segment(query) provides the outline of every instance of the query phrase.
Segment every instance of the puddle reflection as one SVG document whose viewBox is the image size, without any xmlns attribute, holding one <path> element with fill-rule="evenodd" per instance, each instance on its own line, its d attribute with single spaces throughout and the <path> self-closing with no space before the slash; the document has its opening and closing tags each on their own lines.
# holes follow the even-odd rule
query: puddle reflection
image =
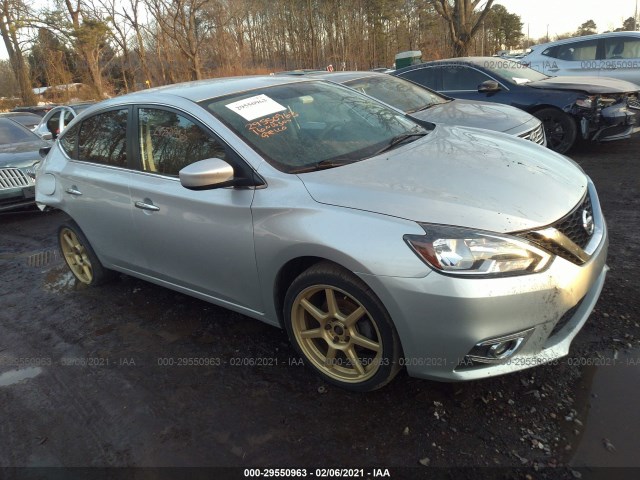
<svg viewBox="0 0 640 480">
<path fill-rule="evenodd" d="M 640 411 L 637 398 L 640 393 L 640 351 L 615 354 L 610 354 L 595 365 L 585 366 L 583 372 L 583 379 L 577 393 L 578 398 L 576 408 L 581 424 L 577 428 L 582 431 L 576 436 L 573 430 L 568 432 L 569 438 L 574 437 L 573 452 L 570 464 L 575 467 L 640 467 L 640 457 L 638 453 L 638 428 L 640 424 Z"/>
<path fill-rule="evenodd" d="M 14 370 L 0 374 L 0 387 L 10 386 L 18 383 L 24 380 L 36 377 L 37 376 L 42 373 L 42 368 L 38 367 L 26 367 L 28 368 Z"/>
</svg>

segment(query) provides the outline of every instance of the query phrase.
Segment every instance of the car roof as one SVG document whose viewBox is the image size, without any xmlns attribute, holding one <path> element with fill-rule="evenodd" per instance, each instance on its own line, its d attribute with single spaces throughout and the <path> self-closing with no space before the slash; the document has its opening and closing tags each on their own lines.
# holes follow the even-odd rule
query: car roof
<svg viewBox="0 0 640 480">
<path fill-rule="evenodd" d="M 576 42 L 574 41 L 594 40 L 602 38 L 617 37 L 621 36 L 625 37 L 640 38 L 640 31 L 621 31 L 617 32 L 608 32 L 604 33 L 573 37 L 540 44 L 536 45 L 533 45 L 529 48 L 538 50 L 539 49 L 562 44 Z"/>
<path fill-rule="evenodd" d="M 34 117 L 39 119 L 43 118 L 42 117 L 36 114 L 29 112 L 24 112 L 20 111 L 22 112 L 0 112 L 0 117 Z"/>
<path fill-rule="evenodd" d="M 487 64 L 492 64 L 496 62 L 496 57 L 458 57 L 446 59 L 436 60 L 408 66 L 391 73 L 393 75 L 406 72 L 417 69 L 423 68 L 428 66 L 452 64 L 465 65 L 480 67 Z M 499 61 L 506 62 L 511 61 L 515 64 L 519 64 L 518 62 L 512 59 L 504 58 Z"/>
<path fill-rule="evenodd" d="M 318 78 L 324 80 L 329 80 L 335 82 L 340 83 L 355 79 L 370 77 L 389 78 L 388 74 L 366 70 L 364 71 L 342 71 L 336 72 L 316 71 L 312 71 L 301 73 L 299 71 L 283 72 L 279 72 L 278 75 L 283 75 L 304 76 L 314 78 Z"/>
<path fill-rule="evenodd" d="M 132 102 L 153 100 L 155 95 L 171 95 L 183 98 L 196 103 L 208 99 L 251 90 L 273 86 L 299 83 L 313 80 L 306 78 L 289 76 L 263 75 L 260 76 L 228 77 L 180 83 L 143 90 L 101 102 L 102 106 Z"/>
</svg>

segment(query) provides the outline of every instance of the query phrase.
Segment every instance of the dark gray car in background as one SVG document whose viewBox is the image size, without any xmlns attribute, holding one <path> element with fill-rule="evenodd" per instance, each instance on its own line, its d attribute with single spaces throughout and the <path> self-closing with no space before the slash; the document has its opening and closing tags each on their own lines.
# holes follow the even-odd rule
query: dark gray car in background
<svg viewBox="0 0 640 480">
<path fill-rule="evenodd" d="M 49 142 L 43 140 L 23 126 L 7 118 L 0 118 L 0 211 L 4 211 L 34 205 L 35 189 L 35 175 L 34 168 L 41 159 L 39 152 L 40 148 L 50 146 Z"/>
<path fill-rule="evenodd" d="M 371 71 L 353 71 L 324 73 L 316 72 L 303 74 L 343 84 L 375 98 L 404 112 L 413 118 L 423 122 L 428 122 L 438 125 L 445 125 L 481 128 L 513 135 L 547 146 L 542 122 L 526 112 L 510 106 L 478 101 L 456 99 L 442 95 L 428 88 L 388 74 Z M 294 75 L 299 73 L 289 72 Z"/>
</svg>

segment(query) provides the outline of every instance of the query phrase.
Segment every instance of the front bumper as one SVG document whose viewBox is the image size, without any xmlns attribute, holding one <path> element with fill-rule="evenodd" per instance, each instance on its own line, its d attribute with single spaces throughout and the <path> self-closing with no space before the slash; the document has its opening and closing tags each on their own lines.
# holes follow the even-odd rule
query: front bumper
<svg viewBox="0 0 640 480">
<path fill-rule="evenodd" d="M 35 200 L 35 181 L 29 174 L 22 169 L 16 168 L 0 168 L 0 212 L 33 205 Z"/>
<path fill-rule="evenodd" d="M 604 142 L 618 140 L 627 139 L 640 132 L 640 110 L 636 108 L 632 108 L 624 104 L 617 104 L 604 108 L 600 112 L 600 121 L 595 132 L 591 135 L 591 140 Z"/>
<path fill-rule="evenodd" d="M 389 311 L 400 337 L 404 354 L 402 362 L 411 376 L 446 381 L 461 381 L 490 377 L 524 369 L 549 362 L 567 355 L 571 342 L 585 323 L 596 303 L 602 289 L 608 268 L 605 264 L 609 242 L 605 225 L 601 241 L 588 262 L 580 266 L 556 256 L 550 267 L 542 273 L 515 277 L 488 279 L 471 279 L 447 276 L 433 272 L 422 278 L 379 277 L 366 275 L 360 275 L 379 296 Z M 501 363 L 468 365 L 467 355 L 479 342 L 531 329 L 526 339 L 516 353 Z"/>
</svg>

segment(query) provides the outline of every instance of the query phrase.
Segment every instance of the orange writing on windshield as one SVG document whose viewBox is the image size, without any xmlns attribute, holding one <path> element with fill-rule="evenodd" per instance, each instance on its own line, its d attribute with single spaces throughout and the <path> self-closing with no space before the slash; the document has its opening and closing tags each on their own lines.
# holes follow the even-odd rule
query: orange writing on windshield
<svg viewBox="0 0 640 480">
<path fill-rule="evenodd" d="M 298 117 L 298 114 L 290 110 L 291 111 L 276 114 L 270 117 L 263 118 L 252 122 L 246 125 L 246 128 L 262 138 L 268 138 L 287 129 L 287 125 L 291 122 L 293 118 Z"/>
</svg>

